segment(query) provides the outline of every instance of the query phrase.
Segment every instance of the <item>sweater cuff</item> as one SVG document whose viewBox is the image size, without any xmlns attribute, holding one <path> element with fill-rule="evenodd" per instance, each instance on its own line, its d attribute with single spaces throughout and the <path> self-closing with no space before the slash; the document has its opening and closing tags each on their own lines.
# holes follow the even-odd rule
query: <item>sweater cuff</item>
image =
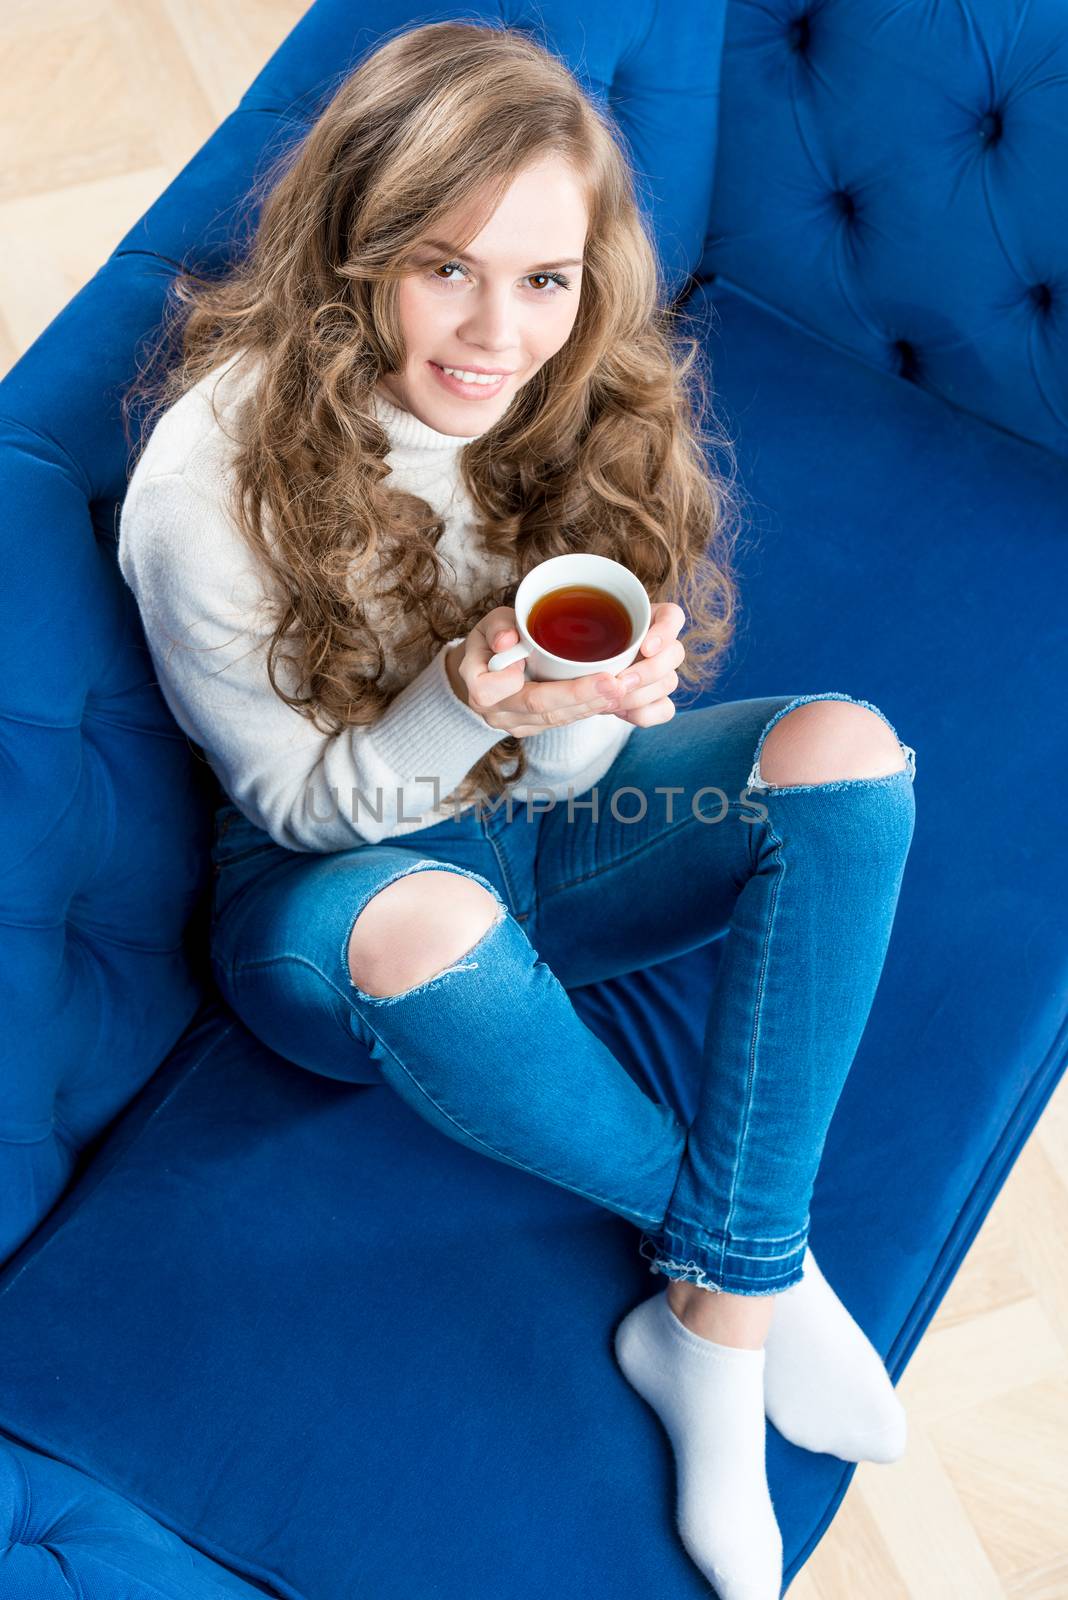
<svg viewBox="0 0 1068 1600">
<path fill-rule="evenodd" d="M 634 725 L 611 713 L 596 713 L 591 716 L 527 737 L 528 760 L 532 758 L 541 781 L 550 785 L 564 785 L 582 778 L 593 763 L 603 763 L 605 769 L 633 731 Z"/>
<path fill-rule="evenodd" d="M 456 694 L 447 674 L 446 651 L 464 642 L 464 635 L 441 646 L 429 663 L 399 692 L 373 727 L 372 741 L 381 758 L 401 780 L 436 777 L 440 782 L 442 795 L 449 795 L 484 754 L 507 736 L 507 730 L 490 727 L 479 713 Z"/>
</svg>

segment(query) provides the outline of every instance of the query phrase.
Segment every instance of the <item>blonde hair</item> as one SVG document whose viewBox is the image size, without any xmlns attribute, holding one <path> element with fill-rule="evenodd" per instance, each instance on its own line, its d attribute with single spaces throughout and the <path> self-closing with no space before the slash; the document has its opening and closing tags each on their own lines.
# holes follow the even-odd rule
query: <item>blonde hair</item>
<svg viewBox="0 0 1068 1600">
<path fill-rule="evenodd" d="M 232 511 L 243 536 L 275 582 L 267 672 L 275 692 L 325 733 L 375 721 L 396 693 L 379 680 L 402 633 L 414 672 L 496 606 L 508 604 L 526 571 L 551 555 L 582 550 L 614 557 L 637 573 L 652 600 L 677 600 L 688 616 L 680 688 L 713 683 L 732 632 L 738 596 L 730 564 L 738 513 L 732 445 L 721 431 L 704 433 L 698 419 L 709 410 L 698 339 L 677 337 L 674 309 L 664 304 L 659 262 L 636 201 L 633 175 L 618 131 L 560 60 L 525 33 L 499 24 L 447 21 L 390 36 L 343 81 L 304 139 L 268 172 L 260 219 L 247 254 L 219 280 L 183 270 L 172 284 L 178 308 L 123 401 L 124 420 L 136 399 L 147 399 L 140 448 L 161 412 L 224 360 L 244 349 L 263 364 L 236 460 Z M 421 243 L 454 208 L 483 202 L 486 214 L 457 249 L 474 239 L 518 173 L 547 154 L 563 157 L 584 183 L 589 219 L 579 310 L 569 340 L 519 391 L 501 421 L 459 452 L 460 471 L 478 518 L 473 535 L 488 555 L 509 560 L 515 581 L 480 594 L 468 607 L 450 590 L 435 550 L 446 525 L 423 499 L 388 486 L 389 439 L 373 412 L 371 394 L 382 375 L 402 369 L 407 359 L 396 311 L 396 288 Z M 522 739 L 508 736 L 475 765 L 454 794 L 461 799 L 496 796 L 527 771 Z M 284 640 L 294 645 L 295 694 L 279 685 L 275 665 Z M 730 476 L 709 468 L 703 448 L 712 442 L 725 454 Z M 372 596 L 380 619 L 377 632 L 364 611 Z"/>
</svg>

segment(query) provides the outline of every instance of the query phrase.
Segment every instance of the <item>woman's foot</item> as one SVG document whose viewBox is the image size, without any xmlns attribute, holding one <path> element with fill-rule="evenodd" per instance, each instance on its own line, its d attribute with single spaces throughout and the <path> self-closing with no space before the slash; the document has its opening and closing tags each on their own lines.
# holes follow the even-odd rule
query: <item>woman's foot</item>
<svg viewBox="0 0 1068 1600">
<path fill-rule="evenodd" d="M 782 1541 L 768 1489 L 765 1465 L 764 1350 L 706 1340 L 683 1323 L 670 1308 L 667 1289 L 634 1307 L 620 1322 L 613 1341 L 617 1360 L 628 1382 L 657 1413 L 672 1443 L 677 1473 L 677 1528 L 687 1552 L 715 1587 L 720 1600 L 779 1600 L 782 1577 Z M 751 1297 L 724 1297 L 701 1291 L 709 1299 Z"/>
<path fill-rule="evenodd" d="M 809 1250 L 805 1251 L 802 1280 L 775 1297 L 774 1315 L 765 1342 L 764 1392 L 767 1417 L 785 1438 L 810 1451 L 826 1453 L 847 1461 L 895 1462 L 904 1453 L 907 1435 L 906 1415 L 879 1354 L 827 1282 Z"/>
</svg>

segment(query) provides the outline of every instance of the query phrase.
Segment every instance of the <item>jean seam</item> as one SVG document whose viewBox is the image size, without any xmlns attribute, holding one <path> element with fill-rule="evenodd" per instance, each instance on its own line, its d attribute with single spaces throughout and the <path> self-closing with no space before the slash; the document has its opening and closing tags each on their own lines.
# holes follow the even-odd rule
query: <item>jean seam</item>
<svg viewBox="0 0 1068 1600">
<path fill-rule="evenodd" d="M 506 893 L 511 904 L 509 909 L 514 908 L 513 915 L 517 916 L 521 914 L 525 920 L 529 918 L 533 909 L 533 904 L 524 910 L 519 903 L 519 899 L 504 851 L 498 847 L 497 836 L 486 831 L 485 836 L 492 850 L 504 883 Z"/>
<path fill-rule="evenodd" d="M 701 1224 L 694 1225 L 687 1223 L 686 1227 L 693 1230 L 683 1232 L 677 1224 L 684 1219 L 666 1215 L 661 1228 L 646 1230 L 662 1238 L 669 1238 L 680 1247 L 690 1248 L 696 1246 L 709 1253 L 719 1250 L 724 1256 L 735 1255 L 743 1259 L 775 1261 L 785 1259 L 800 1252 L 808 1240 L 811 1224 L 811 1217 L 784 1251 L 766 1256 L 751 1253 L 739 1247 L 762 1241 L 754 1237 L 733 1237 L 717 1229 L 709 1229 Z"/>
<path fill-rule="evenodd" d="M 418 1091 L 442 1116 L 467 1137 L 495 1156 L 502 1157 L 517 1168 L 594 1202 L 615 1209 L 622 1209 L 643 1228 L 657 1225 L 658 1219 L 638 1212 L 621 1199 L 595 1194 L 591 1190 L 579 1188 L 515 1158 L 508 1156 L 468 1129 L 440 1103 L 413 1075 L 368 1019 L 363 1019 L 383 1050 Z M 340 990 L 319 965 L 305 956 L 292 952 L 288 952 L 242 964 L 240 974 L 287 962 L 294 962 L 311 970 L 345 1003 L 346 1009 L 353 1009 L 351 996 Z"/>
<path fill-rule="evenodd" d="M 765 983 L 777 910 L 786 863 L 782 850 L 782 843 L 769 819 L 769 831 L 774 844 L 778 864 L 763 945 L 762 958 L 758 981 L 749 1053 L 749 1065 L 742 1122 L 737 1153 L 733 1166 L 732 1181 L 723 1233 L 728 1236 L 738 1187 L 738 1178 L 746 1150 L 757 1064 L 757 1042 L 760 1029 L 761 1009 L 765 992 Z M 727 1247 L 724 1239 L 724 1254 Z"/>
<path fill-rule="evenodd" d="M 688 1229 L 692 1229 L 700 1242 L 704 1243 L 714 1234 L 719 1236 L 717 1247 L 720 1239 L 727 1244 L 731 1242 L 723 1230 L 708 1230 L 703 1222 L 673 1212 L 673 1220 L 685 1225 Z M 748 1236 L 738 1242 L 744 1243 L 787 1243 L 805 1238 L 809 1230 L 809 1225 L 790 1235 L 768 1237 Z"/>
<path fill-rule="evenodd" d="M 661 1233 L 651 1229 L 645 1229 L 640 1243 L 639 1252 L 643 1258 L 664 1265 L 670 1264 L 680 1268 L 692 1268 L 706 1275 L 739 1276 L 730 1263 L 737 1261 L 752 1261 L 758 1264 L 791 1261 L 793 1264 L 778 1271 L 754 1275 L 747 1281 L 765 1283 L 793 1276 L 798 1266 L 803 1264 L 808 1245 L 808 1237 L 794 1249 L 774 1257 L 755 1257 L 744 1253 L 726 1250 L 716 1251 L 699 1238 L 692 1239 L 669 1228 Z M 716 1256 L 716 1266 L 703 1265 L 692 1257 L 695 1251 L 702 1251 L 708 1257 Z"/>
<path fill-rule="evenodd" d="M 549 886 L 539 896 L 539 906 L 548 898 L 557 893 L 574 887 L 579 884 L 605 875 L 639 856 L 662 842 L 663 835 L 659 834 L 652 839 L 648 839 L 624 855 L 616 857 L 612 861 L 571 879 Z M 691 812 L 668 826 L 679 828 L 691 823 L 695 824 L 701 819 Z M 744 802 L 728 801 L 728 815 L 740 815 Z M 725 815 L 720 821 L 728 820 Z"/>
<path fill-rule="evenodd" d="M 280 848 L 273 841 L 269 843 L 252 845 L 243 850 L 222 857 L 214 863 L 220 871 L 227 866 L 249 858 L 259 853 L 264 853 Z"/>
<path fill-rule="evenodd" d="M 759 1262 L 772 1262 L 790 1259 L 803 1252 L 804 1245 L 800 1243 L 788 1250 L 774 1255 L 765 1256 L 752 1254 L 734 1249 L 725 1245 L 721 1247 L 708 1245 L 703 1240 L 695 1239 L 693 1244 L 698 1244 L 710 1253 L 715 1249 L 719 1249 L 720 1266 L 729 1259 Z M 678 1232 L 672 1228 L 671 1232 Z"/>
<path fill-rule="evenodd" d="M 218 974 L 222 973 L 225 980 L 233 983 L 235 962 L 231 959 L 224 960 L 217 947 L 216 938 L 223 918 L 230 916 L 250 890 L 260 882 L 260 878 L 251 878 L 235 890 L 226 901 L 225 908 L 220 910 L 218 903 L 222 882 L 221 873 L 215 875 L 215 886 L 213 890 L 209 934 L 209 961 L 218 982 Z"/>
<path fill-rule="evenodd" d="M 702 1268 L 698 1262 L 677 1262 L 669 1255 L 660 1255 L 654 1246 L 654 1255 L 640 1248 L 640 1253 L 653 1264 L 650 1270 L 654 1272 L 660 1269 L 665 1276 L 671 1277 L 671 1273 L 666 1270 L 670 1265 L 684 1270 L 692 1267 L 706 1277 L 738 1277 L 722 1264 L 715 1269 Z M 791 1278 L 796 1281 L 795 1268 L 790 1268 L 774 1274 L 759 1275 L 746 1280 L 751 1286 L 771 1290 L 779 1283 Z M 722 1285 L 715 1285 L 723 1292 L 733 1292 Z"/>
</svg>

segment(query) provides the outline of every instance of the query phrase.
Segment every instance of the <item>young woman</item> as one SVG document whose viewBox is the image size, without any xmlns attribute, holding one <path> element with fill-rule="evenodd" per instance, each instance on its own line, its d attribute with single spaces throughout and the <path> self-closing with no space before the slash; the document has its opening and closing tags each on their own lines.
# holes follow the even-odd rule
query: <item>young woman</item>
<svg viewBox="0 0 1068 1600">
<path fill-rule="evenodd" d="M 448 21 L 391 36 L 343 83 L 304 141 L 273 174 L 249 255 L 222 280 L 179 279 L 180 359 L 156 349 L 165 376 L 138 385 L 154 402 L 122 516 L 120 554 L 169 706 L 220 779 L 212 960 L 223 995 L 251 1029 L 287 1058 L 335 1078 L 387 1083 L 447 1137 L 585 1196 L 637 1224 L 643 1253 L 669 1284 L 622 1319 L 614 1345 L 623 1374 L 663 1420 L 677 1455 L 680 1535 L 724 1600 L 779 1595 L 783 1552 L 764 1470 L 764 1411 L 793 1442 L 850 1459 L 893 1460 L 904 1446 L 904 1417 L 879 1356 L 825 1281 L 808 1250 L 809 1202 L 828 1126 L 866 1022 L 886 951 L 914 821 L 914 756 L 878 708 L 837 691 L 723 702 L 674 717 L 676 688 L 712 683 L 732 634 L 737 595 L 730 565 L 739 498 L 706 457 L 697 341 L 677 339 L 621 140 L 563 64 L 521 31 Z M 699 1106 L 691 1127 L 645 1094 L 573 1010 L 566 989 L 664 960 L 728 932 L 709 1008 Z M 630 566 L 654 601 L 652 626 L 631 671 L 527 683 L 521 664 L 491 674 L 489 654 L 516 642 L 513 592 L 532 565 L 564 551 L 598 551 Z"/>
</svg>

